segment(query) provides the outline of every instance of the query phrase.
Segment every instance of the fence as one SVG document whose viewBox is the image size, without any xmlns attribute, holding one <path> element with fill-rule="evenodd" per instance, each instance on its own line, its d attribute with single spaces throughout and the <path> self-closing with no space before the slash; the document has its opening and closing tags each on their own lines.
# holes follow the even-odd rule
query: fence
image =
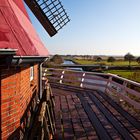
<svg viewBox="0 0 140 140">
<path fill-rule="evenodd" d="M 41 140 L 48 139 L 46 140 L 53 139 L 55 135 L 55 117 L 54 108 L 55 104 L 54 97 L 52 93 L 51 88 L 49 84 L 47 84 L 44 90 L 43 97 L 39 104 L 38 111 L 35 117 L 33 122 L 34 122 L 31 128 L 30 132 L 26 138 L 23 139 L 28 139 L 32 140 L 37 139 Z"/>
<path fill-rule="evenodd" d="M 74 86 L 76 87 L 90 89 L 96 90 L 100 90 L 105 93 L 109 95 L 116 96 L 114 97 L 119 99 L 119 101 L 123 101 L 127 103 L 133 107 L 135 109 L 140 109 L 140 83 L 135 82 L 118 76 L 113 74 L 108 74 L 91 72 L 75 71 L 64 69 L 56 69 L 50 68 L 49 69 L 45 69 L 44 68 L 43 75 L 48 77 L 50 83 L 56 83 Z"/>
</svg>

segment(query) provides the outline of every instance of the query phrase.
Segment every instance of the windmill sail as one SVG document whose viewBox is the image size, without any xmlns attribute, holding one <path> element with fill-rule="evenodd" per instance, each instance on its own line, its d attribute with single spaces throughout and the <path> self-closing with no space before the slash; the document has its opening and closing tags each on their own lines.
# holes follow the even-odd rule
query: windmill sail
<svg viewBox="0 0 140 140">
<path fill-rule="evenodd" d="M 54 36 L 61 28 L 67 24 L 70 20 L 67 14 L 60 1 L 58 0 L 24 0 L 25 2 L 37 18 L 48 33 L 50 36 Z"/>
</svg>

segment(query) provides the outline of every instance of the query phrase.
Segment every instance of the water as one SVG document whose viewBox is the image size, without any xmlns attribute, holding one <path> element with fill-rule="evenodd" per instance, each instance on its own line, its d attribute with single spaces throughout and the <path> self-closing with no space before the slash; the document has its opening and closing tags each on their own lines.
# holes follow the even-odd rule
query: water
<svg viewBox="0 0 140 140">
<path fill-rule="evenodd" d="M 95 78 L 91 79 L 84 79 L 84 82 L 92 83 L 95 84 L 93 83 L 101 85 L 105 85 L 108 83 L 106 81 L 98 80 L 95 79 L 100 77 L 98 76 L 94 76 L 96 75 L 92 76 Z M 101 88 L 99 89 L 103 91 L 106 89 L 103 87 L 95 85 L 97 86 L 95 86 L 88 84 L 90 85 L 86 84 L 83 86 L 89 88 L 94 89 L 92 88 L 96 89 Z M 69 60 L 64 60 L 64 63 L 62 64 L 69 65 L 76 65 L 73 61 Z M 81 67 L 77 68 L 67 67 L 69 68 L 65 68 L 69 70 L 79 71 L 83 71 L 83 69 Z M 80 80 L 81 82 L 81 77 Z"/>
<path fill-rule="evenodd" d="M 62 64 L 67 65 L 75 65 L 77 64 L 70 60 L 64 60 L 64 63 Z M 68 68 L 66 69 L 78 71 L 82 71 L 84 70 L 80 67 L 78 68 L 79 67 L 75 68 L 74 68 L 70 67 L 72 68 Z"/>
<path fill-rule="evenodd" d="M 69 60 L 64 60 L 64 63 L 62 64 L 65 64 L 72 65 L 70 64 L 75 65 L 75 64 L 73 61 Z"/>
</svg>

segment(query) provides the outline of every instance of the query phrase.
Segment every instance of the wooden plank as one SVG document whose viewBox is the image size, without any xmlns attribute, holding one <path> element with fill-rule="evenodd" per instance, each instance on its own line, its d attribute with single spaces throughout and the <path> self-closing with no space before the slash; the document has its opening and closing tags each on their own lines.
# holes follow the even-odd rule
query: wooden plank
<svg viewBox="0 0 140 140">
<path fill-rule="evenodd" d="M 70 121 L 73 133 L 74 133 L 76 137 L 76 131 L 81 131 L 81 130 L 74 127 L 79 124 L 83 127 L 83 130 L 89 140 L 92 135 L 93 130 L 92 132 L 90 129 L 92 124 L 96 130 L 98 135 L 101 140 L 101 136 L 99 136 L 100 135 L 102 135 L 102 140 L 106 137 L 102 134 L 100 129 L 96 129 L 101 125 L 103 126 L 101 126 L 110 139 L 115 139 L 115 134 L 113 138 L 113 133 L 111 134 L 113 131 L 111 127 L 108 125 L 106 125 L 106 121 L 111 122 L 111 125 L 118 131 L 120 135 L 123 135 L 123 139 L 128 139 L 126 138 L 130 137 L 130 139 L 139 139 L 139 133 L 135 128 L 134 124 L 127 119 L 128 116 L 124 116 L 124 114 L 120 113 L 117 108 L 113 108 L 115 107 L 110 104 L 111 98 L 105 94 L 101 92 L 102 95 L 99 94 L 101 93 L 93 94 L 97 101 L 95 103 L 96 106 L 93 106 L 93 102 L 92 98 L 88 98 L 87 94 L 94 93 L 93 90 L 83 89 L 77 88 L 72 86 L 68 86 L 55 84 L 53 91 L 55 91 L 55 97 L 62 96 L 60 95 L 67 97 L 61 101 L 65 102 L 64 103 L 64 108 L 60 111 L 64 110 L 62 119 L 64 119 L 63 123 L 67 125 L 63 126 L 68 133 L 69 131 L 69 125 L 68 127 L 69 121 Z M 82 96 L 82 101 L 77 99 L 76 93 L 78 93 L 78 95 Z M 99 102 L 97 106 L 97 104 L 98 100 L 100 102 L 102 106 L 101 105 L 102 111 L 99 107 Z M 67 121 L 68 113 L 68 109 L 70 113 L 69 119 Z M 98 125 L 97 124 L 96 119 L 93 118 L 94 115 L 96 117 L 98 122 L 100 125 Z M 124 129 L 127 134 L 127 137 L 125 137 L 126 134 L 123 134 L 124 131 L 122 131 Z M 105 111 L 110 112 L 106 114 L 103 111 L 105 107 Z M 119 127 L 116 127 L 116 122 L 118 123 Z M 105 95 L 108 100 L 106 101 L 104 97 Z M 132 134 L 133 135 L 134 133 L 134 137 L 129 136 Z M 86 117 L 85 114 L 88 115 L 89 118 Z M 84 102 L 86 102 L 86 105 L 83 105 Z M 83 108 L 81 108 L 80 102 L 81 103 Z M 95 137 L 91 137 L 92 140 Z M 125 112 L 120 106 L 119 107 Z M 66 100 L 68 100 L 67 102 L 66 104 Z M 87 128 L 86 130 L 86 126 L 87 124 Z M 86 94 L 83 93 L 86 92 Z M 65 120 L 66 123 L 64 123 Z M 132 117 L 130 114 L 129 115 Z M 79 119 L 80 121 L 77 120 Z M 119 131 L 117 130 L 120 129 Z"/>
<path fill-rule="evenodd" d="M 130 98 L 129 96 L 125 95 L 125 93 L 123 92 L 116 92 L 118 91 L 114 89 L 111 87 L 106 88 L 113 93 L 117 94 L 116 95 L 124 100 L 131 105 L 134 106 L 135 109 L 140 109 L 140 105 L 139 102 L 136 101 Z"/>
<path fill-rule="evenodd" d="M 30 9 L 34 14 L 37 18 L 48 33 L 50 36 L 54 36 L 57 32 L 53 25 L 49 20 L 48 18 L 42 10 L 38 5 L 36 1 L 34 0 L 35 1 L 28 0 L 24 0 L 26 4 L 27 4 Z"/>
<path fill-rule="evenodd" d="M 45 117 L 46 107 L 46 102 L 42 102 L 44 103 L 40 103 L 40 106 L 34 122 L 33 128 L 32 128 L 30 136 L 28 139 L 34 140 L 35 138 L 42 139 L 47 136 L 49 137 L 49 131 L 46 131 L 47 129 L 47 125 L 49 125 L 45 123 L 45 126 L 44 123 L 44 119 L 46 116 Z M 46 134 L 44 134 L 44 130 L 45 130 Z"/>
<path fill-rule="evenodd" d="M 62 129 L 61 124 L 62 126 L 61 121 L 61 115 L 60 102 L 60 97 L 59 96 L 55 96 L 55 101 L 56 105 L 54 109 L 55 111 L 55 117 L 56 131 L 56 136 L 55 134 L 56 139 L 59 139 L 57 140 L 62 139 Z"/>
<path fill-rule="evenodd" d="M 76 95 L 72 95 L 73 102 L 75 103 L 75 106 L 80 119 L 85 132 L 88 139 L 89 140 L 97 140 L 98 138 L 98 137 L 95 130 L 92 125 L 86 113 L 83 108 L 79 99 Z"/>
<path fill-rule="evenodd" d="M 130 134 L 134 135 L 136 138 L 137 140 L 140 136 L 140 131 L 139 131 L 125 118 L 114 108 L 99 94 L 97 94 L 99 93 L 95 91 L 94 94 L 103 104 L 106 108 L 108 108 L 111 113 L 123 124 L 125 128 L 129 130 Z"/>
<path fill-rule="evenodd" d="M 106 130 L 109 134 L 110 136 L 113 140 L 117 140 L 122 139 L 121 135 L 119 134 L 113 126 L 104 115 L 96 106 L 93 102 L 89 97 L 88 94 L 84 94 L 87 95 L 85 97 L 87 101 L 90 105 L 93 110 L 100 121 Z"/>
<path fill-rule="evenodd" d="M 49 106 L 49 102 L 47 102 L 46 108 L 46 112 L 48 117 L 48 121 L 50 128 L 52 136 L 53 135 L 55 134 L 54 126 L 52 116 L 51 118 L 51 114 Z"/>
<path fill-rule="evenodd" d="M 140 123 L 137 119 L 132 116 L 122 108 L 116 103 L 108 96 L 107 95 L 100 91 L 98 91 L 99 94 L 107 101 L 109 101 L 107 102 L 113 106 L 111 107 L 113 107 L 124 117 L 135 127 L 139 130 L 140 130 Z"/>
<path fill-rule="evenodd" d="M 93 94 L 89 93 L 89 96 L 90 98 L 96 105 L 100 110 L 112 124 L 121 135 L 123 138 L 123 139 L 128 140 L 132 140 L 133 139 L 130 135 L 128 130 L 125 129 L 122 125 L 123 124 L 119 124 L 121 123 L 112 115 L 113 114 L 109 112 L 108 109 L 105 108 L 102 104 Z"/>
<path fill-rule="evenodd" d="M 46 117 L 44 117 L 44 121 L 43 125 L 44 129 L 44 139 L 50 139 L 50 134 L 47 122 L 48 121 Z"/>
<path fill-rule="evenodd" d="M 72 97 L 70 94 L 68 97 L 67 95 L 67 100 L 69 107 L 69 109 L 71 113 L 71 118 L 74 131 L 75 137 L 77 140 L 81 140 L 82 139 L 86 140 L 87 138 L 83 127 L 80 120 L 79 116 L 75 107 L 75 103 L 73 102 Z"/>
<path fill-rule="evenodd" d="M 63 127 L 63 138 L 67 140 L 69 140 L 74 139 L 73 126 L 72 128 L 70 113 L 66 99 L 66 97 L 65 96 L 61 96 L 61 109 L 62 113 Z"/>
<path fill-rule="evenodd" d="M 83 97 L 81 94 L 77 94 L 77 95 L 79 98 L 81 102 L 83 107 L 88 115 L 89 118 L 92 124 L 96 130 L 97 133 L 100 139 L 102 140 L 106 139 L 107 140 L 111 140 L 111 138 L 110 137 L 101 123 L 94 112 L 93 111 L 91 107 L 88 103 Z"/>
<path fill-rule="evenodd" d="M 53 136 L 55 132 L 55 120 L 53 111 L 53 107 L 51 103 L 51 101 L 48 102 L 49 109 L 51 120 L 53 131 Z"/>
</svg>

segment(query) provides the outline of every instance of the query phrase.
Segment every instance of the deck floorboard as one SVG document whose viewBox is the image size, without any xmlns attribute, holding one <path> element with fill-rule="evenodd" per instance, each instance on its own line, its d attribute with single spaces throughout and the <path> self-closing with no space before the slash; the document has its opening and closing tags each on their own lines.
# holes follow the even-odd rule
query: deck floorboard
<svg viewBox="0 0 140 140">
<path fill-rule="evenodd" d="M 109 97 L 104 93 L 97 91 L 92 90 L 80 89 L 71 86 L 59 85 L 52 85 L 52 90 L 55 97 L 56 107 L 55 105 L 56 127 L 56 138 L 60 140 L 115 140 L 140 140 L 140 132 L 139 128 L 140 126 L 140 122 L 135 118 L 128 113 L 122 108 L 117 104 Z"/>
</svg>

